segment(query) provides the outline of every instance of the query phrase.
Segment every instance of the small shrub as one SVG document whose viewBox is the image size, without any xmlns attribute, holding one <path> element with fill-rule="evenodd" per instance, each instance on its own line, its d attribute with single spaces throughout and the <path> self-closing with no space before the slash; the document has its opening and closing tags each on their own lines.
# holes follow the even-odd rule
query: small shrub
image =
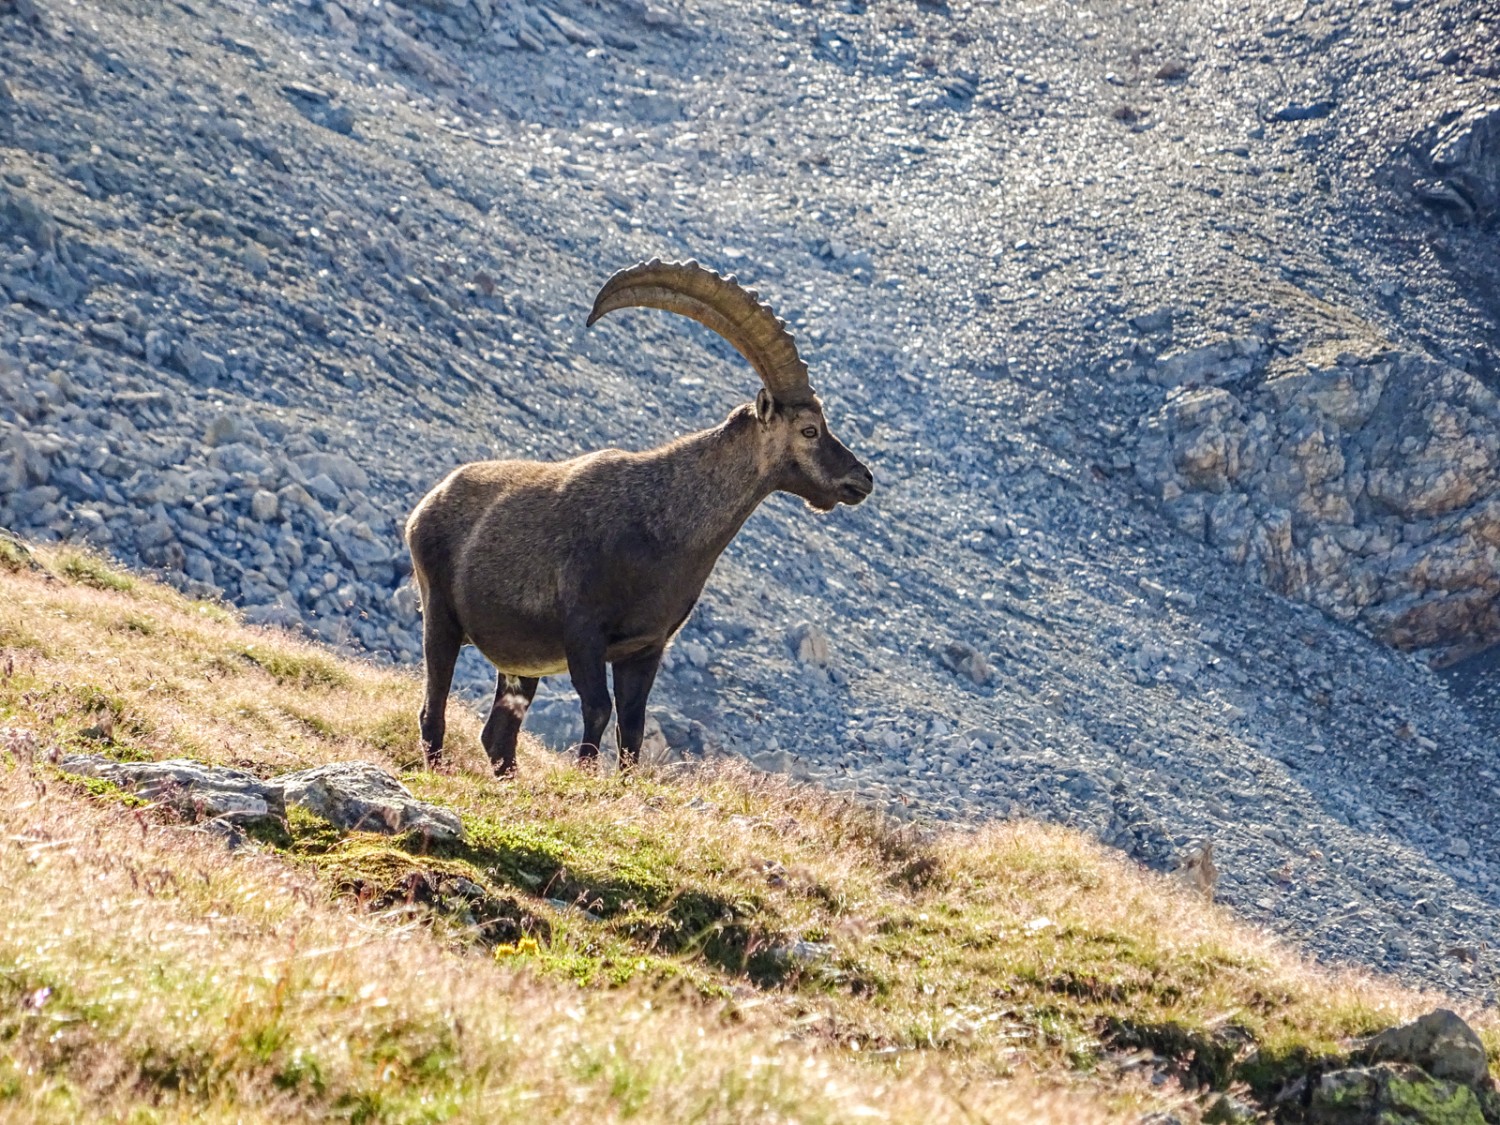
<svg viewBox="0 0 1500 1125">
<path fill-rule="evenodd" d="M 348 686 L 351 681 L 349 674 L 327 657 L 315 653 L 279 651 L 252 645 L 241 651 L 240 655 L 269 674 L 280 684 L 306 688 L 320 687 L 327 688 Z"/>
<path fill-rule="evenodd" d="M 29 548 L 19 539 L 0 529 L 0 570 L 15 572 L 36 568 L 37 564 Z"/>
<path fill-rule="evenodd" d="M 128 575 L 110 566 L 98 556 L 80 551 L 72 551 L 59 558 L 59 572 L 68 581 L 102 590 L 118 592 L 129 592 L 135 588 L 135 580 Z"/>
</svg>

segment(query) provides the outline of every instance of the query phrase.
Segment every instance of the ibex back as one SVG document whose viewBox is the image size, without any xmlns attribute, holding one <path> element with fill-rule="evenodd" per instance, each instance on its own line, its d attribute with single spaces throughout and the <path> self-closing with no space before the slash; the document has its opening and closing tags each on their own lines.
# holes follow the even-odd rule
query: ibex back
<svg viewBox="0 0 1500 1125">
<path fill-rule="evenodd" d="M 756 294 L 694 263 L 652 261 L 614 274 L 598 293 L 588 325 L 614 309 L 645 305 L 687 315 L 720 333 L 752 364 L 764 383 L 755 400 L 734 410 L 722 424 L 645 452 L 599 451 L 561 462 L 489 461 L 460 466 L 420 502 L 405 527 L 424 615 L 425 699 L 419 723 L 429 765 L 441 761 L 447 696 L 460 647 L 470 641 L 498 668 L 498 683 L 481 739 L 497 775 L 514 772 L 516 740 L 541 676 L 568 671 L 581 702 L 584 731 L 579 762 L 592 765 L 612 710 L 605 664 L 613 665 L 620 767 L 636 762 L 644 734 L 647 699 L 665 648 L 690 614 L 719 556 L 760 502 L 776 490 L 796 494 L 819 512 L 862 501 L 873 490 L 873 474 L 830 431 L 791 335 Z"/>
</svg>

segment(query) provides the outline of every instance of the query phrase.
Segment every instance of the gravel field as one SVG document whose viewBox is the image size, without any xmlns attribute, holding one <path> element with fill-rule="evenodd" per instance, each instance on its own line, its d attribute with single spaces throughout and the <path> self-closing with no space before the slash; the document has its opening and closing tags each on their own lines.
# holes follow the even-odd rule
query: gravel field
<svg viewBox="0 0 1500 1125">
<path fill-rule="evenodd" d="M 756 286 L 792 324 L 838 433 L 876 472 L 872 501 L 822 519 L 788 496 L 769 500 L 727 552 L 658 682 L 652 710 L 675 754 L 735 753 L 926 820 L 1029 815 L 1080 825 L 1156 868 L 1213 842 L 1220 898 L 1314 952 L 1492 1002 L 1500 959 L 1500 769 L 1488 646 L 1500 639 L 1500 327 L 1500 13 L 1468 0 L 988 4 L 453 0 L 0 1 L 0 523 L 34 537 L 81 539 L 274 622 L 406 664 L 419 661 L 420 628 L 399 529 L 415 500 L 460 461 L 491 456 L 563 457 L 608 444 L 638 449 L 717 421 L 755 391 L 755 376 L 726 343 L 682 319 L 634 311 L 582 328 L 595 289 L 613 270 L 645 257 L 696 258 Z M 529 724 L 560 746 L 576 728 L 576 701 L 565 678 L 545 683 Z M 460 670 L 476 697 L 490 678 L 477 656 Z"/>
</svg>

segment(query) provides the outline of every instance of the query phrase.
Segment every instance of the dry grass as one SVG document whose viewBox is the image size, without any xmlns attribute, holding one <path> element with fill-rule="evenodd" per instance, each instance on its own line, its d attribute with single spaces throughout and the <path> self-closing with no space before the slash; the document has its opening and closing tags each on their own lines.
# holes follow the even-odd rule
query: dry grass
<svg viewBox="0 0 1500 1125">
<path fill-rule="evenodd" d="M 0 873 L 17 904 L 0 922 L 0 1115 L 20 1120 L 242 1120 L 313 1117 L 368 1121 L 509 1120 L 1081 1122 L 1130 1119 L 1165 1105 L 1193 1120 L 1213 1086 L 1269 1091 L 1291 1068 L 1348 1051 L 1349 1039 L 1452 999 L 1415 995 L 1370 978 L 1315 970 L 1277 944 L 1071 832 L 1023 822 L 937 837 L 891 826 L 841 799 L 735 768 L 643 772 L 629 781 L 581 774 L 535 746 L 523 745 L 521 781 L 502 783 L 471 772 L 407 774 L 410 787 L 463 813 L 470 841 L 429 854 L 387 838 L 336 835 L 301 818 L 234 853 L 207 832 L 58 775 L 44 751 L 101 748 L 122 757 L 192 756 L 269 773 L 354 756 L 405 769 L 416 764 L 416 680 L 262 630 L 88 558 L 37 553 L 49 573 L 0 564 L 0 727 L 12 731 L 0 761 Z M 412 877 L 463 877 L 539 940 L 517 942 L 471 902 L 407 906 Z M 477 719 L 455 705 L 449 736 L 478 768 Z M 797 940 L 831 946 L 828 957 L 800 963 L 779 952 Z M 1494 1047 L 1494 1013 L 1468 1013 Z"/>
</svg>

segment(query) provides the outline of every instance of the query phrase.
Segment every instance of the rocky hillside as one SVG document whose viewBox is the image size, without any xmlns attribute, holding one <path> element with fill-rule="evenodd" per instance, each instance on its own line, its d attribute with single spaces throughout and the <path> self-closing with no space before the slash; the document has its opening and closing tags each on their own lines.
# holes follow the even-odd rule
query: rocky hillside
<svg viewBox="0 0 1500 1125">
<path fill-rule="evenodd" d="M 650 255 L 698 258 L 753 282 L 792 323 L 841 432 L 876 469 L 871 503 L 821 521 L 782 497 L 768 503 L 726 555 L 656 691 L 663 742 L 689 758 L 732 753 L 919 818 L 974 820 L 1024 813 L 1081 827 L 1148 864 L 1165 868 L 1212 839 L 1226 902 L 1314 950 L 1478 997 L 1491 997 L 1500 922 L 1500 779 L 1480 656 L 1440 678 L 1429 669 L 1496 640 L 1496 336 L 1496 16 L 1463 0 L 1231 5 L 1167 2 L 1142 12 L 1101 4 L 645 2 L 638 0 L 85 3 L 9 0 L 0 14 L 0 522 L 38 537 L 84 540 L 248 614 L 403 663 L 415 662 L 419 632 L 398 530 L 413 501 L 458 461 L 490 455 L 563 456 L 608 443 L 637 448 L 715 421 L 753 390 L 753 376 L 726 345 L 695 327 L 641 312 L 582 330 L 592 291 L 613 268 Z M 534 726 L 565 745 L 576 705 L 562 682 L 539 699 Z"/>
</svg>

